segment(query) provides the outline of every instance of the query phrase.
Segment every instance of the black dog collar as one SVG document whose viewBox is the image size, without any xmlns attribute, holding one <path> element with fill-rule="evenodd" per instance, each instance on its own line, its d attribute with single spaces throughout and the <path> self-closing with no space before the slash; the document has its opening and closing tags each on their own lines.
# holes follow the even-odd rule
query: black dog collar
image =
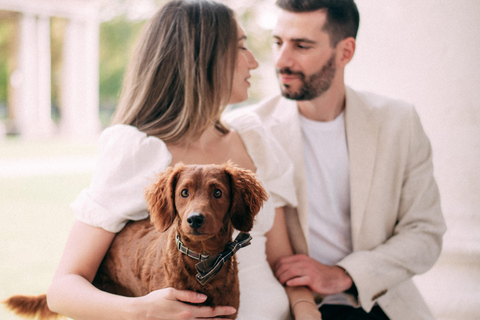
<svg viewBox="0 0 480 320">
<path fill-rule="evenodd" d="M 224 251 L 211 257 L 207 254 L 200 254 L 193 251 L 184 245 L 177 233 L 176 236 L 176 243 L 178 250 L 189 257 L 200 261 L 195 265 L 197 272 L 196 278 L 199 283 L 203 285 L 207 283 L 219 273 L 226 261 L 227 261 L 240 249 L 251 244 L 252 237 L 247 233 L 240 232 L 234 241 L 227 244 Z"/>
</svg>

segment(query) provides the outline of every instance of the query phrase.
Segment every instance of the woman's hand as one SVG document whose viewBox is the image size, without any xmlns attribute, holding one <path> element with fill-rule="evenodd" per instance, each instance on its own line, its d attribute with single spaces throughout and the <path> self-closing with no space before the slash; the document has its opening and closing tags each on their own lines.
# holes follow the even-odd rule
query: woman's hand
<svg viewBox="0 0 480 320">
<path fill-rule="evenodd" d="M 205 296 L 194 292 L 177 290 L 170 288 L 158 290 L 142 297 L 132 298 L 111 294 L 95 288 L 91 283 L 94 278 L 99 266 L 116 234 L 76 221 L 73 227 L 59 266 L 47 294 L 47 300 L 49 308 L 54 311 L 74 319 L 83 320 L 109 320 L 168 319 L 172 320 L 197 319 L 210 319 L 216 316 L 224 316 L 236 313 L 234 307 L 218 307 L 214 309 L 210 307 L 191 305 L 200 303 L 205 301 Z"/>
<path fill-rule="evenodd" d="M 154 291 L 143 297 L 137 298 L 134 314 L 134 318 L 143 320 L 156 319 L 177 319 L 181 320 L 188 319 L 210 319 L 219 316 L 227 316 L 235 313 L 237 309 L 227 306 L 219 306 L 214 308 L 205 306 L 200 306 L 192 305 L 204 302 L 208 298 L 204 295 L 190 291 L 178 290 L 171 288 L 167 288 Z"/>
<path fill-rule="evenodd" d="M 267 258 L 271 266 L 273 271 L 276 271 L 275 266 L 280 265 L 282 260 L 294 257 L 292 249 L 289 240 L 284 214 L 284 208 L 276 208 L 276 212 L 274 224 L 270 231 L 267 234 L 267 244 L 266 246 Z M 311 290 L 306 286 L 289 286 L 289 283 L 285 287 L 289 300 L 292 314 L 296 320 L 321 320 L 321 315 L 315 303 Z"/>
</svg>

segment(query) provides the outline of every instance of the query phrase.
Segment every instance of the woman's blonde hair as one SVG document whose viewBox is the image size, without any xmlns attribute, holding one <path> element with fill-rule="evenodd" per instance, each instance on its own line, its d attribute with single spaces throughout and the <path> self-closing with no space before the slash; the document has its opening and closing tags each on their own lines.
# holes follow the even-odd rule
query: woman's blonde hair
<svg viewBox="0 0 480 320">
<path fill-rule="evenodd" d="M 229 132 L 220 121 L 220 116 L 229 100 L 230 96 L 237 53 L 237 24 L 234 12 L 226 6 L 216 2 L 204 0 L 176 0 L 169 2 L 148 21 L 142 32 L 125 77 L 119 105 L 112 122 L 114 124 L 126 124 L 134 126 L 149 135 L 157 136 L 167 143 L 180 142 L 190 137 L 199 136 L 212 122 L 221 133 Z"/>
</svg>

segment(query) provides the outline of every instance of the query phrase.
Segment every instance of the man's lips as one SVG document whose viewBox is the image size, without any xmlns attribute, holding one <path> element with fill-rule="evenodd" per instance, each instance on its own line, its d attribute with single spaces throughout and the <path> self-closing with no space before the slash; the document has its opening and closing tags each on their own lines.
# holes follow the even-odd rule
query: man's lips
<svg viewBox="0 0 480 320">
<path fill-rule="evenodd" d="M 277 70 L 277 74 L 279 79 L 281 83 L 289 83 L 303 78 L 303 74 L 298 72 L 294 72 L 290 70 L 286 69 L 287 70 Z"/>
<path fill-rule="evenodd" d="M 289 86 L 294 84 L 302 79 L 303 78 L 299 75 L 293 74 L 278 74 L 278 77 L 279 81 L 282 85 Z"/>
<path fill-rule="evenodd" d="M 291 82 L 300 78 L 299 77 L 298 75 L 288 75 L 280 74 L 279 77 L 280 81 L 284 83 Z"/>
</svg>

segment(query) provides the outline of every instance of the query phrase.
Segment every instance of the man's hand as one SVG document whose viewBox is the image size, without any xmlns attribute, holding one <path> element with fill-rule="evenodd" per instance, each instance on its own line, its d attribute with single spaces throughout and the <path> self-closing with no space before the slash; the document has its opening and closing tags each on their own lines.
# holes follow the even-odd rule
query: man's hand
<svg viewBox="0 0 480 320">
<path fill-rule="evenodd" d="M 313 291 L 319 294 L 326 295 L 333 295 L 347 290 L 352 286 L 353 282 L 352 278 L 341 268 L 337 266 L 327 266 L 305 255 L 295 255 L 291 256 L 280 258 L 275 267 L 275 275 L 282 284 L 289 286 L 308 286 Z"/>
</svg>

